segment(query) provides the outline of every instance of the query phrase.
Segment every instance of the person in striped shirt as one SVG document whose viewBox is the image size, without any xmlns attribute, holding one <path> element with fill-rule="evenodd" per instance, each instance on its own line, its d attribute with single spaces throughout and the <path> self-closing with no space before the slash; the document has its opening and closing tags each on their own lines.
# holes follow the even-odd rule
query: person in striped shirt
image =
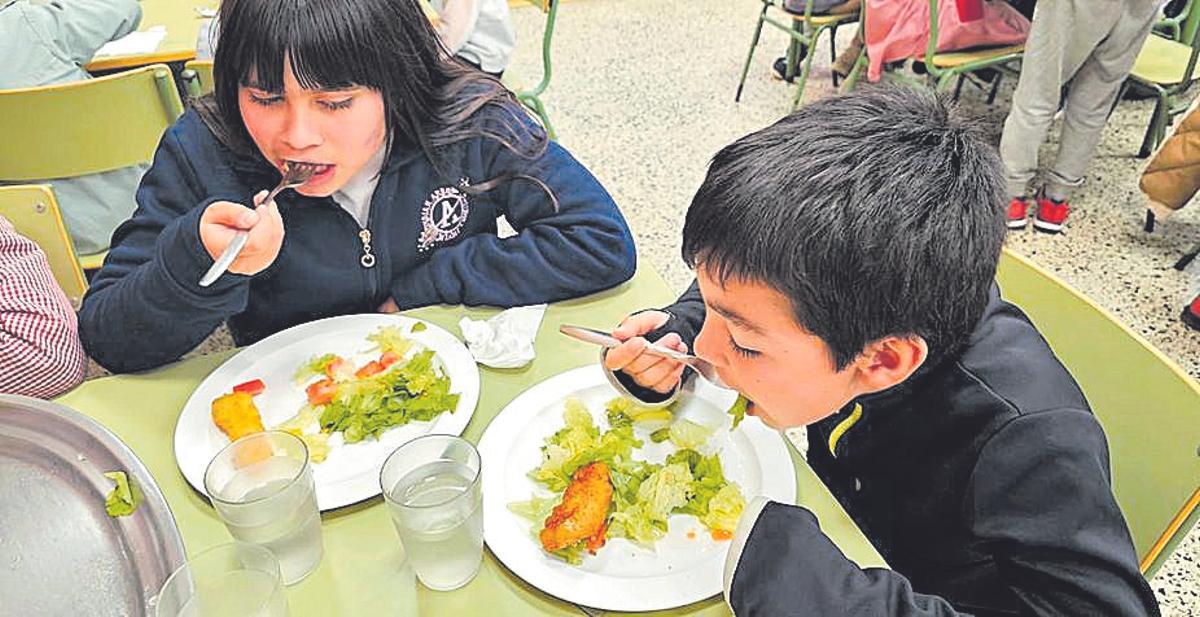
<svg viewBox="0 0 1200 617">
<path fill-rule="evenodd" d="M 20 235 L 6 219 L 0 216 L 0 393 L 49 398 L 70 390 L 83 381 L 86 367 L 85 356 L 79 336 L 76 316 L 65 294 L 54 280 L 44 253 L 34 242 Z"/>
</svg>

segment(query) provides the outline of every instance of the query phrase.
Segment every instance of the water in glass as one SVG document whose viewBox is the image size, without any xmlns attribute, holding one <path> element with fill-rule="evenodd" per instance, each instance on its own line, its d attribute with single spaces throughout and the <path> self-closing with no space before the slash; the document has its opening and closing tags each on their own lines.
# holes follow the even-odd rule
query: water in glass
<svg viewBox="0 0 1200 617">
<path fill-rule="evenodd" d="M 293 487 L 287 487 L 304 462 L 284 457 L 272 457 L 264 461 L 243 467 L 232 476 L 222 492 L 229 499 L 244 503 L 278 494 L 274 499 L 280 502 L 267 508 L 251 508 L 242 506 L 233 511 L 229 507 L 223 518 L 230 532 L 235 539 L 264 546 L 272 552 L 279 561 L 285 583 L 290 584 L 301 579 L 317 566 L 323 554 L 319 512 L 312 482 L 297 482 Z"/>
<path fill-rule="evenodd" d="M 176 617 L 223 617 L 236 615 L 243 617 L 288 617 L 288 606 L 281 587 L 277 583 L 277 579 L 267 573 L 255 570 L 235 570 L 196 586 L 194 593 L 178 613 Z"/>
<path fill-rule="evenodd" d="M 471 580 L 479 569 L 482 557 L 483 525 L 479 483 L 473 481 L 477 474 L 468 466 L 456 461 L 440 460 L 418 467 L 401 478 L 389 496 L 402 507 L 390 510 L 404 548 L 421 582 L 431 589 L 446 590 L 458 588 Z"/>
</svg>

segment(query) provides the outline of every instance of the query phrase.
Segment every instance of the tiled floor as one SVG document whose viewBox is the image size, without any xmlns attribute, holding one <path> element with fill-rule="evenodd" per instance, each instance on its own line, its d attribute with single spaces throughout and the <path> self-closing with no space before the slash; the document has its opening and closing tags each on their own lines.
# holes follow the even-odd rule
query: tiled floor
<svg viewBox="0 0 1200 617">
<path fill-rule="evenodd" d="M 654 266 L 676 288 L 687 284 L 691 276 L 678 257 L 682 216 L 709 160 L 718 148 L 781 117 L 788 109 L 793 91 L 768 77 L 768 66 L 786 44 L 781 33 L 764 31 L 740 104 L 732 99 L 759 5 L 752 0 L 573 0 L 561 5 L 555 34 L 553 82 L 544 98 L 562 143 L 591 168 L 620 204 L 636 235 L 640 258 Z M 1084 188 L 1077 194 L 1068 232 L 1058 237 L 1024 232 L 1010 236 L 1009 246 L 1053 271 L 1125 321 L 1196 377 L 1200 377 L 1200 334 L 1181 325 L 1177 318 L 1180 308 L 1200 287 L 1200 276 L 1170 269 L 1178 255 L 1200 238 L 1200 206 L 1191 206 L 1148 236 L 1140 230 L 1144 210 L 1136 182 L 1143 162 L 1134 157 L 1151 110 L 1150 103 L 1125 101 L 1112 118 Z M 1166 615 L 1200 615 L 1200 531 L 1196 529 L 1152 582 Z M 523 74 L 536 76 L 542 15 L 533 9 L 514 10 L 520 42 L 514 66 Z M 1015 79 L 1009 79 L 995 105 L 988 107 L 977 91 L 965 91 L 963 104 L 983 118 L 983 124 L 997 142 Z M 830 94 L 827 40 L 818 52 L 805 100 Z M 1058 130 L 1054 129 L 1043 154 L 1053 156 Z M 843 43 L 851 33 L 848 28 L 839 33 Z"/>
</svg>

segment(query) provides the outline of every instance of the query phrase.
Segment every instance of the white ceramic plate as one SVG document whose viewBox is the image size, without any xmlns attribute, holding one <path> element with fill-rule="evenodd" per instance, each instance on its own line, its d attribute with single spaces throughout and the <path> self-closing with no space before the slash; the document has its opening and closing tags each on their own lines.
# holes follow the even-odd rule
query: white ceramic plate
<svg viewBox="0 0 1200 617">
<path fill-rule="evenodd" d="M 305 390 L 292 379 L 297 368 L 315 356 L 333 352 L 360 366 L 378 354 L 366 337 L 384 326 L 397 326 L 406 334 L 418 320 L 403 316 L 366 314 L 335 317 L 307 323 L 277 333 L 241 351 L 209 375 L 192 394 L 178 420 L 174 436 L 176 461 L 185 478 L 197 490 L 206 494 L 202 480 L 209 461 L 230 441 L 211 421 L 211 402 L 238 384 L 255 379 L 264 380 L 267 390 L 254 398 L 266 428 L 293 417 L 306 402 Z M 450 332 L 425 321 L 426 330 L 405 335 L 435 354 L 435 366 L 439 366 L 451 380 L 451 392 L 461 394 L 454 413 L 443 413 L 431 422 L 415 422 L 387 430 L 379 440 L 369 437 L 355 444 L 344 444 L 340 433 L 334 433 L 329 442 L 331 447 L 327 460 L 313 466 L 319 508 L 323 511 L 362 501 L 380 493 L 379 472 L 385 459 L 396 447 L 414 438 L 431 433 L 460 435 L 471 419 L 479 397 L 480 381 L 478 368 L 466 347 Z"/>
<path fill-rule="evenodd" d="M 668 535 L 657 543 L 655 552 L 642 548 L 622 538 L 612 539 L 595 556 L 587 555 L 578 567 L 548 555 L 530 534 L 531 522 L 509 511 L 508 504 L 548 493 L 526 475 L 541 463 L 543 440 L 563 426 L 563 403 L 567 397 L 577 397 L 587 405 L 599 427 L 608 428 L 603 405 L 616 395 L 598 365 L 571 370 L 546 380 L 518 396 L 490 423 L 479 445 L 483 466 L 485 539 L 492 552 L 515 574 L 544 592 L 576 604 L 612 611 L 645 611 L 666 609 L 693 603 L 721 593 L 723 565 L 730 542 L 713 540 L 704 526 L 692 515 L 672 515 Z M 794 467 L 782 437 L 750 416 L 732 433 L 727 412 L 736 395 L 695 380 L 695 390 L 686 393 L 676 415 L 719 428 L 706 445 L 705 454 L 718 449 L 726 478 L 737 483 L 748 500 L 757 494 L 788 504 L 795 502 L 796 484 Z M 637 431 L 646 445 L 635 452 L 635 458 L 661 463 L 674 448 L 669 442 L 653 445 L 645 431 Z"/>
</svg>

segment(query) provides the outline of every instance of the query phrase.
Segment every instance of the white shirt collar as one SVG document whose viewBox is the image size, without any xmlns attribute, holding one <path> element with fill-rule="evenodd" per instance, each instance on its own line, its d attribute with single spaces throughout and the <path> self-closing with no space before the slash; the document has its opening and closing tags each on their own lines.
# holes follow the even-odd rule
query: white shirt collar
<svg viewBox="0 0 1200 617">
<path fill-rule="evenodd" d="M 372 197 L 379 180 L 387 148 L 386 140 L 367 163 L 338 190 L 332 196 L 335 202 L 353 216 L 361 227 L 366 227 Z"/>
</svg>

